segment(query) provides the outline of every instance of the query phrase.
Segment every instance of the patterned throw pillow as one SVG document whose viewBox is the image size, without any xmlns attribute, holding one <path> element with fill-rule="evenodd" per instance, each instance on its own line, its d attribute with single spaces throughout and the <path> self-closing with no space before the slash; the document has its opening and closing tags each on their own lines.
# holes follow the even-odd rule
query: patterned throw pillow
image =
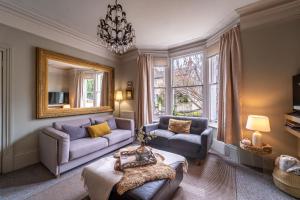
<svg viewBox="0 0 300 200">
<path fill-rule="evenodd" d="M 90 126 L 92 124 L 88 123 L 90 124 L 85 124 L 79 127 L 67 125 L 62 125 L 63 132 L 64 132 L 70 135 L 70 139 L 71 141 L 74 140 L 86 137 L 90 136 L 89 135 L 86 129 L 86 127 Z"/>
<path fill-rule="evenodd" d="M 186 134 L 190 133 L 190 129 L 191 125 L 192 122 L 189 120 L 182 120 L 170 119 L 169 121 L 168 130 L 173 132 L 176 133 L 186 133 Z"/>
</svg>

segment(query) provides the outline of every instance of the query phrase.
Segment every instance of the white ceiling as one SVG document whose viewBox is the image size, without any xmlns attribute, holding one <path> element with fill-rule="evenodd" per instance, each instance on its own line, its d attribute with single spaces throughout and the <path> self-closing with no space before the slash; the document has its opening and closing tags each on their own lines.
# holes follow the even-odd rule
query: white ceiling
<svg viewBox="0 0 300 200">
<path fill-rule="evenodd" d="M 133 26 L 136 31 L 136 47 L 143 48 L 168 49 L 186 43 L 207 38 L 234 20 L 237 16 L 234 10 L 241 7 L 249 4 L 258 0 L 125 0 L 118 0 L 123 6 L 127 14 L 128 21 L 132 22 Z M 48 18 L 77 31 L 96 39 L 96 27 L 99 17 L 104 18 L 108 3 L 114 2 L 114 0 L 21 0 L 4 0 L 2 1 L 12 2 L 25 9 Z"/>
</svg>

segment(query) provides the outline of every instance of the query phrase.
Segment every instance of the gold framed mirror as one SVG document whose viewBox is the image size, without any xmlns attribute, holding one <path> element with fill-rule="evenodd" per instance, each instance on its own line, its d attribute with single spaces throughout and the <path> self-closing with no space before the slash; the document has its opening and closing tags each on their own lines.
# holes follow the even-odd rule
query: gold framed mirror
<svg viewBox="0 0 300 200">
<path fill-rule="evenodd" d="M 67 116 L 107 112 L 113 111 L 114 107 L 114 68 L 95 63 L 81 59 L 66 55 L 43 49 L 37 47 L 37 112 L 36 114 L 37 118 L 46 118 Z"/>
</svg>

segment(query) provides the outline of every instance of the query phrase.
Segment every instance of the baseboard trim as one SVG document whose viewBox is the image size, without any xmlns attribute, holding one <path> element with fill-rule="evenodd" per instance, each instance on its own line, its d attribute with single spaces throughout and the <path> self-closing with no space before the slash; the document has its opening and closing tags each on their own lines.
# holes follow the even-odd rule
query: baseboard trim
<svg viewBox="0 0 300 200">
<path fill-rule="evenodd" d="M 19 154 L 14 156 L 14 170 L 21 169 L 21 168 L 35 164 L 39 162 L 39 154 L 37 150 L 33 150 L 31 151 Z"/>
<path fill-rule="evenodd" d="M 225 146 L 226 144 L 224 142 L 216 140 L 217 139 L 213 139 L 213 143 L 211 148 L 217 152 L 223 155 L 225 155 Z"/>
</svg>

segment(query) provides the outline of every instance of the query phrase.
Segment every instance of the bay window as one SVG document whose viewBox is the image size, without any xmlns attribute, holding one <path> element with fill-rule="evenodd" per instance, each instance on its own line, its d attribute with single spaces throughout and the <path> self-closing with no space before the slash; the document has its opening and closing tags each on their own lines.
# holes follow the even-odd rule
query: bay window
<svg viewBox="0 0 300 200">
<path fill-rule="evenodd" d="M 217 54 L 207 58 L 203 52 L 181 56 L 170 59 L 170 67 L 153 65 L 153 117 L 156 121 L 160 115 L 170 114 L 177 116 L 182 116 L 207 117 L 210 122 L 217 122 L 218 109 L 218 103 L 219 63 L 219 55 Z"/>
</svg>

